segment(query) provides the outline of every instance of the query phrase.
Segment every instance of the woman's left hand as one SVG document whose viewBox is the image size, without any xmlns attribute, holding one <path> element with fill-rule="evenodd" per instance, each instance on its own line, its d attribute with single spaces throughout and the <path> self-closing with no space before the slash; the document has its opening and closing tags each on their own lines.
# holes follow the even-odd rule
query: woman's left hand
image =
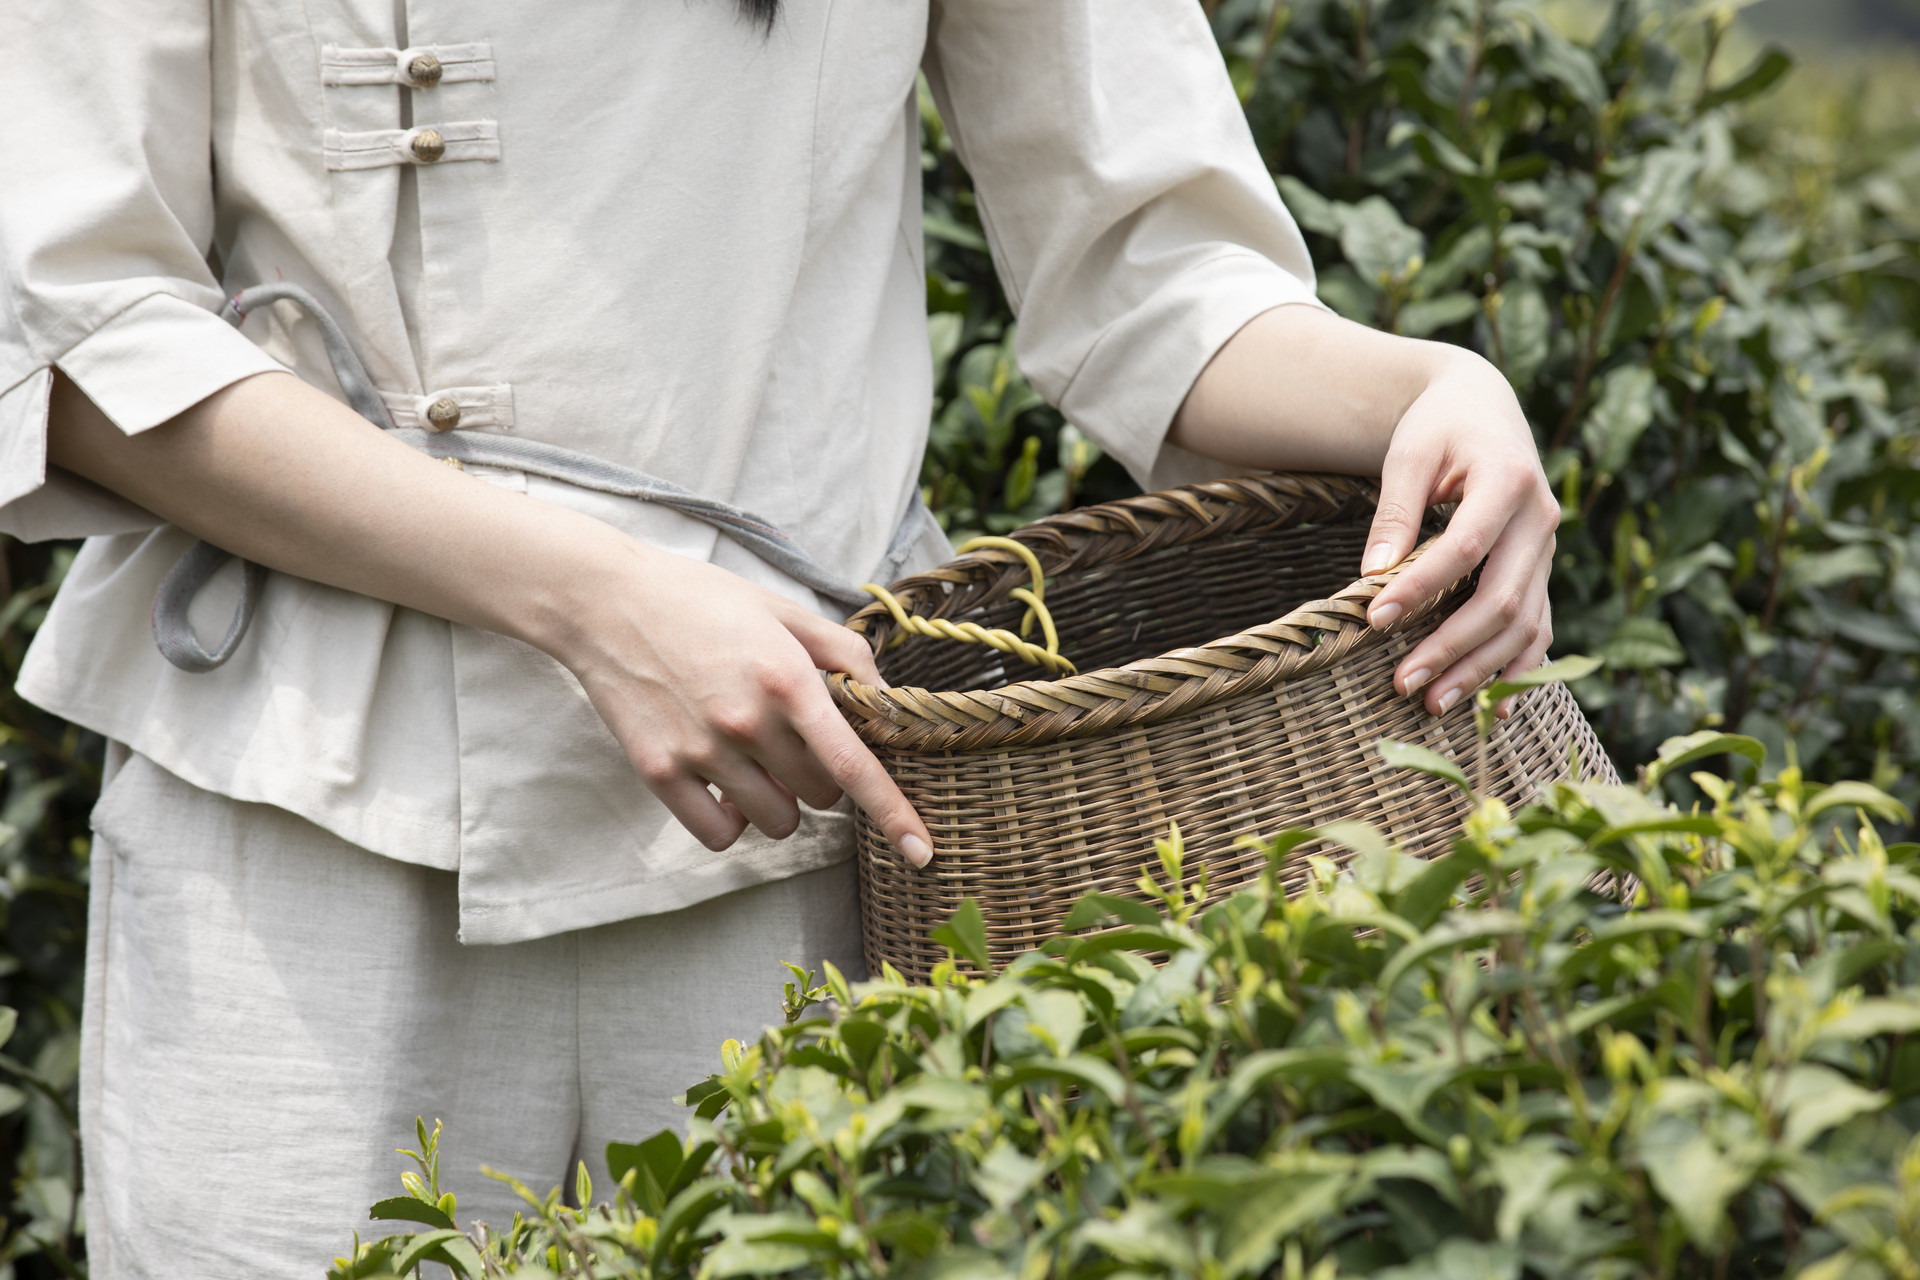
<svg viewBox="0 0 1920 1280">
<path fill-rule="evenodd" d="M 1382 494 L 1360 570 L 1369 575 L 1398 565 L 1417 543 L 1422 514 L 1435 503 L 1460 504 L 1442 537 L 1382 591 L 1369 608 L 1371 625 L 1384 629 L 1485 561 L 1474 596 L 1408 654 L 1395 671 L 1395 686 L 1405 696 L 1422 695 L 1427 710 L 1439 715 L 1500 674 L 1514 675 L 1539 665 L 1553 639 L 1547 592 L 1560 509 L 1541 466 L 1532 434 L 1506 377 L 1480 356 L 1458 347 L 1383 333 L 1312 307 L 1287 304 L 1257 316 L 1221 348 L 1194 384 L 1174 421 L 1169 442 L 1206 456 L 1251 467 L 1381 475 Z"/>
<path fill-rule="evenodd" d="M 1408 408 L 1394 430 L 1381 473 L 1381 496 L 1362 566 L 1363 573 L 1378 573 L 1400 562 L 1417 542 L 1423 511 L 1440 502 L 1460 504 L 1442 536 L 1377 596 L 1367 615 L 1372 626 L 1383 629 L 1484 562 L 1476 593 L 1397 665 L 1395 684 L 1404 695 L 1423 693 L 1428 710 L 1438 715 L 1498 676 L 1513 676 L 1541 665 L 1553 637 L 1547 589 L 1561 510 L 1541 467 L 1531 431 L 1505 378 L 1487 362 L 1463 352 Z"/>
</svg>

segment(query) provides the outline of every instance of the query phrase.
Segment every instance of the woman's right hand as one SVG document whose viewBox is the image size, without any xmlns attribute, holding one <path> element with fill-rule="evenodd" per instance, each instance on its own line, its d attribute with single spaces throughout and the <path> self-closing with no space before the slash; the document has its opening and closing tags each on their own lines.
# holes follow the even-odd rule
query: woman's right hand
<svg viewBox="0 0 1920 1280">
<path fill-rule="evenodd" d="M 578 601 L 565 610 L 561 633 L 541 642 L 574 673 L 648 787 L 690 832 L 715 851 L 730 847 L 749 823 L 774 840 L 793 834 L 799 823 L 798 799 L 822 809 L 850 794 L 912 866 L 925 866 L 931 856 L 930 833 L 903 794 L 834 706 L 820 671 L 844 672 L 865 683 L 882 684 L 869 648 L 855 633 L 718 567 L 642 545 L 609 528 L 595 557 L 600 569 L 579 575 Z"/>
</svg>

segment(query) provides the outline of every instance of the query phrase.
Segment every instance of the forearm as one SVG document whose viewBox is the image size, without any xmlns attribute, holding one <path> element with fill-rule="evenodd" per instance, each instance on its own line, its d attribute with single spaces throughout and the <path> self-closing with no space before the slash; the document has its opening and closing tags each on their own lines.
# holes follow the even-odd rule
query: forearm
<svg viewBox="0 0 1920 1280">
<path fill-rule="evenodd" d="M 1168 441 L 1192 452 L 1231 463 L 1267 469 L 1379 476 L 1395 429 L 1411 405 L 1442 375 L 1469 377 L 1498 374 L 1472 353 L 1450 345 L 1385 334 L 1310 306 L 1290 305 L 1269 310 L 1248 323 L 1218 352 L 1194 384 L 1173 423 Z"/>
<path fill-rule="evenodd" d="M 599 521 L 475 480 L 386 436 L 351 410 L 288 374 L 264 374 L 232 385 L 158 428 L 130 437 L 119 431 L 79 390 L 62 378 L 56 382 L 49 431 L 49 459 L 229 551 L 275 569 L 519 638 L 556 654 L 565 650 L 580 596 L 592 590 L 591 577 L 647 550 Z"/>
<path fill-rule="evenodd" d="M 49 433 L 50 459 L 231 552 L 271 568 L 521 639 L 552 654 L 572 671 L 646 784 L 693 833 L 717 851 L 730 845 L 749 821 L 778 839 L 798 826 L 796 796 L 822 808 L 850 793 L 914 865 L 926 864 L 932 838 L 901 792 L 836 711 L 817 671 L 846 671 L 869 683 L 880 679 L 864 642 L 843 627 L 707 563 L 653 549 L 599 521 L 466 476 L 387 436 L 339 403 L 286 374 L 265 374 L 233 385 L 158 428 L 129 438 L 69 383 L 57 382 Z"/>
</svg>

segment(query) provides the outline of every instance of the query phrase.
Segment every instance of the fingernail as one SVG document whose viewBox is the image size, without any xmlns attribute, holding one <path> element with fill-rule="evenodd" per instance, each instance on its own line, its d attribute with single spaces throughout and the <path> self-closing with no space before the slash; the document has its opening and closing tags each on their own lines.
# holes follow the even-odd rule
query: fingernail
<svg viewBox="0 0 1920 1280">
<path fill-rule="evenodd" d="M 923 868 L 931 861 L 932 851 L 927 842 L 916 835 L 910 833 L 901 837 L 897 844 L 898 850 L 912 867 Z"/>
<path fill-rule="evenodd" d="M 1429 669 L 1419 668 L 1407 676 L 1405 683 L 1405 692 L 1408 697 L 1416 693 L 1430 681 L 1432 674 Z"/>
<path fill-rule="evenodd" d="M 1445 714 L 1454 705 L 1458 702 L 1461 696 L 1461 690 L 1456 688 L 1449 690 L 1441 695 L 1438 701 L 1439 714 Z"/>
<path fill-rule="evenodd" d="M 1513 708 L 1513 699 L 1511 697 L 1502 700 L 1497 709 L 1496 713 L 1498 718 L 1502 720 L 1510 718 Z"/>
<path fill-rule="evenodd" d="M 1369 623 L 1372 628 L 1382 630 L 1388 628 L 1402 616 L 1404 608 L 1401 604 L 1391 602 L 1375 608 L 1369 615 Z"/>
<path fill-rule="evenodd" d="M 1366 576 L 1382 572 L 1391 567 L 1394 561 L 1394 552 L 1391 544 L 1383 542 L 1372 545 L 1368 551 L 1363 562 L 1362 573 Z"/>
</svg>

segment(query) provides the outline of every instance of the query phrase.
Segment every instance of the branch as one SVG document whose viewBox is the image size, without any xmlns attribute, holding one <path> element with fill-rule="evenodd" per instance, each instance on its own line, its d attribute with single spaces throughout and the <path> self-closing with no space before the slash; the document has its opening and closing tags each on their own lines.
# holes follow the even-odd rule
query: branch
<svg viewBox="0 0 1920 1280">
<path fill-rule="evenodd" d="M 1630 240 L 1622 247 L 1614 269 L 1594 318 L 1576 375 L 1573 391 L 1565 414 L 1555 433 L 1550 448 L 1555 450 L 1565 447 L 1584 406 L 1593 371 L 1597 363 L 1601 338 L 1636 253 Z"/>
</svg>

